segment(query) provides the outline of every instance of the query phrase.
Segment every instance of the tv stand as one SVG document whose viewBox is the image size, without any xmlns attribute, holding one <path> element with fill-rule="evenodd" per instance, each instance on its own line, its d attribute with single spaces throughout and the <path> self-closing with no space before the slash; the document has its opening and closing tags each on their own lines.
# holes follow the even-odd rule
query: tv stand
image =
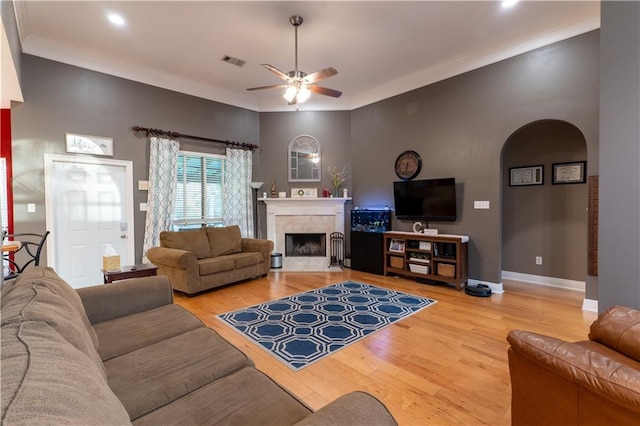
<svg viewBox="0 0 640 426">
<path fill-rule="evenodd" d="M 466 284 L 468 278 L 467 265 L 468 242 L 470 238 L 466 236 L 447 234 L 433 235 L 411 232 L 399 232 L 395 231 L 384 233 L 384 275 L 395 275 L 414 278 L 419 282 L 441 282 L 455 285 L 457 290 L 461 290 Z"/>
</svg>

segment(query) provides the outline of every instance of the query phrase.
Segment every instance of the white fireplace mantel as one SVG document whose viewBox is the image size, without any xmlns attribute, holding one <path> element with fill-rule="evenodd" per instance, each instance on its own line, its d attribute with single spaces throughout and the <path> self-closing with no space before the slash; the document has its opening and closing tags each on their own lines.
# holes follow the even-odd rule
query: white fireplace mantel
<svg viewBox="0 0 640 426">
<path fill-rule="evenodd" d="M 345 219 L 344 204 L 352 198 L 259 198 L 259 201 L 265 202 L 267 206 L 267 239 L 274 241 L 274 252 L 284 253 L 284 230 L 294 230 L 298 232 L 323 232 L 329 234 L 333 232 L 339 232 L 344 234 L 345 226 Z M 328 271 L 329 259 L 329 252 L 326 257 L 313 258 L 283 257 L 283 271 Z"/>
</svg>

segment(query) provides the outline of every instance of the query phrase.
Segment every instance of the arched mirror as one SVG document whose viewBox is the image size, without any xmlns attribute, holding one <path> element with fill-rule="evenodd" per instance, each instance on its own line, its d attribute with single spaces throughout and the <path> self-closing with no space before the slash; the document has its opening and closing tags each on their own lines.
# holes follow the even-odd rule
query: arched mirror
<svg viewBox="0 0 640 426">
<path fill-rule="evenodd" d="M 288 151 L 289 179 L 290 182 L 316 182 L 321 181 L 321 151 L 319 142 L 313 137 L 309 135 L 301 135 L 296 137 L 290 142 Z"/>
</svg>

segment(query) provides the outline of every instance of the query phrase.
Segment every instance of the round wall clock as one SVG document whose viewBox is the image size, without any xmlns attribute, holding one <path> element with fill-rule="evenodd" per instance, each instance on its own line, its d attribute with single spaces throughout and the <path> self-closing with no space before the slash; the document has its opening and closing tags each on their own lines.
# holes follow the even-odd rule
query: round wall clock
<svg viewBox="0 0 640 426">
<path fill-rule="evenodd" d="M 416 177 L 421 171 L 422 163 L 420 155 L 416 152 L 412 150 L 408 150 L 401 153 L 397 158 L 395 162 L 395 172 L 397 176 L 401 179 L 406 180 L 410 180 Z"/>
</svg>

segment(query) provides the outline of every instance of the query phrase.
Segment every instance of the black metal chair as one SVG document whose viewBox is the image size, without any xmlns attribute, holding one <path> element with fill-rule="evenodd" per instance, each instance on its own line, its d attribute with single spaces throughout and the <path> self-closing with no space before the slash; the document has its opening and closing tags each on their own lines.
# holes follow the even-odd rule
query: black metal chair
<svg viewBox="0 0 640 426">
<path fill-rule="evenodd" d="M 30 265 L 38 266 L 40 262 L 40 258 L 42 250 L 50 231 L 47 231 L 43 234 L 28 233 L 8 234 L 3 234 L 3 242 L 12 241 L 20 241 L 20 246 L 17 250 L 7 253 L 3 253 L 3 262 L 8 265 L 9 273 L 3 278 L 8 279 L 15 278 L 25 270 Z"/>
</svg>

